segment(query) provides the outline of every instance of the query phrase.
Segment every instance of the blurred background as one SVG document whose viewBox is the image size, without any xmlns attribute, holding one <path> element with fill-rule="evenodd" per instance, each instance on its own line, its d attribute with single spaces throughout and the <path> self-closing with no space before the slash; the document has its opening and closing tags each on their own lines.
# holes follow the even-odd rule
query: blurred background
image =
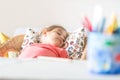
<svg viewBox="0 0 120 80">
<path fill-rule="evenodd" d="M 14 32 L 19 28 L 25 28 L 29 27 L 38 28 L 48 26 L 55 24 L 61 25 L 65 27 L 68 31 L 72 31 L 77 29 L 77 28 L 81 27 L 80 23 L 81 19 L 81 16 L 85 15 L 89 17 L 90 20 L 92 20 L 93 14 L 93 10 L 96 5 L 101 5 L 103 8 L 103 13 L 106 17 L 110 16 L 112 12 L 118 13 L 117 14 L 119 19 L 120 15 L 120 0 L 0 0 L 0 32 L 2 32 L 10 36 L 13 36 Z"/>
</svg>

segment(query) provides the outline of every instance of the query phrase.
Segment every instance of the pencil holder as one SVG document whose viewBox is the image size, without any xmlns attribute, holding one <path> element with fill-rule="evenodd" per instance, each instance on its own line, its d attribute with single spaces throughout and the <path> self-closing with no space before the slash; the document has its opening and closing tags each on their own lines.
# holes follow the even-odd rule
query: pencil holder
<svg viewBox="0 0 120 80">
<path fill-rule="evenodd" d="M 91 34 L 90 32 L 88 36 L 87 49 L 87 58 L 88 66 L 88 70 L 93 73 L 104 74 L 119 74 L 120 72 L 120 35 L 107 35 L 107 34 L 91 32 Z"/>
</svg>

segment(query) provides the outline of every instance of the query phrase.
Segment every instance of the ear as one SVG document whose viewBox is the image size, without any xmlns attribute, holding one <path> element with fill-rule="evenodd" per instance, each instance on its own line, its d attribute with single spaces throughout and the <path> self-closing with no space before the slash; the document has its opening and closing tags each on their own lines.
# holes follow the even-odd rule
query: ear
<svg viewBox="0 0 120 80">
<path fill-rule="evenodd" d="M 47 32 L 47 29 L 44 29 L 41 33 L 41 34 L 46 36 Z"/>
</svg>

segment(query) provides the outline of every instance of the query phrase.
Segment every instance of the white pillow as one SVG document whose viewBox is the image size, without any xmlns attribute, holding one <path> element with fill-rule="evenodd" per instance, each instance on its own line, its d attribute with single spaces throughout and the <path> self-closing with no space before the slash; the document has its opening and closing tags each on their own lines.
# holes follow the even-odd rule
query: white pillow
<svg viewBox="0 0 120 80">
<path fill-rule="evenodd" d="M 86 28 L 82 27 L 78 29 L 73 32 L 70 33 L 66 41 L 68 45 L 68 47 L 66 49 L 69 55 L 72 59 L 79 59 L 81 56 L 83 51 L 86 44 L 86 38 L 87 34 L 85 29 Z"/>
<path fill-rule="evenodd" d="M 22 46 L 22 49 L 29 45 L 37 42 L 36 36 L 37 36 L 36 32 L 34 32 L 36 31 L 31 28 L 27 28 L 26 32 L 25 33 L 23 42 L 21 48 Z"/>
</svg>

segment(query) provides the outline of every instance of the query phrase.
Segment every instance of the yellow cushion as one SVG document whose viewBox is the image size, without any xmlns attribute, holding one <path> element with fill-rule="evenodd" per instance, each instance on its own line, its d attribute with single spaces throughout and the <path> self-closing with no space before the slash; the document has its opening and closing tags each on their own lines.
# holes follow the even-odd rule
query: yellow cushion
<svg viewBox="0 0 120 80">
<path fill-rule="evenodd" d="M 0 44 L 2 44 L 9 40 L 10 38 L 6 35 L 4 33 L 0 32 Z"/>
</svg>

